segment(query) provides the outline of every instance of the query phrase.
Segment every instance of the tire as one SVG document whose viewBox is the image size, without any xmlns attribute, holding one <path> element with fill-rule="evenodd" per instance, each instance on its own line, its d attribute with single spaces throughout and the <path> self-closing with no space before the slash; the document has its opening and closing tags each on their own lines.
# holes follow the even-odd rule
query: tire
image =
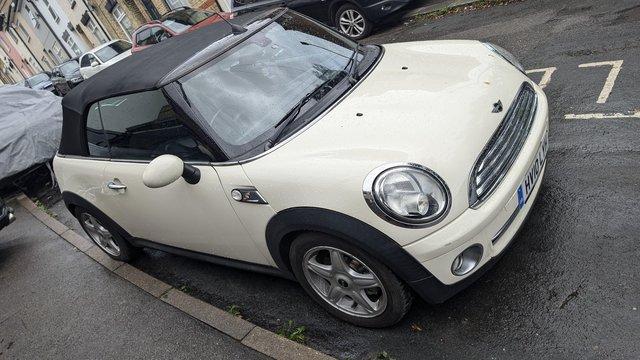
<svg viewBox="0 0 640 360">
<path fill-rule="evenodd" d="M 353 40 L 360 40 L 370 35 L 373 29 L 373 23 L 369 20 L 361 9 L 352 4 L 345 4 L 338 9 L 334 18 L 334 22 L 338 30 L 343 34 Z"/>
<path fill-rule="evenodd" d="M 97 216 L 90 211 L 78 206 L 75 210 L 75 215 L 83 229 L 94 243 L 97 246 L 110 257 L 116 260 L 127 262 L 134 260 L 140 254 L 141 249 L 133 246 L 127 241 L 115 230 L 99 221 Z M 108 233 L 109 237 L 106 236 Z"/>
<path fill-rule="evenodd" d="M 394 325 L 404 317 L 410 308 L 412 301 L 412 294 L 405 284 L 386 266 L 362 250 L 337 238 L 321 233 L 303 233 L 292 242 L 289 254 L 291 266 L 295 276 L 307 293 L 328 312 L 342 320 L 361 327 L 378 328 Z M 363 303 L 368 303 L 368 306 L 362 306 Z"/>
</svg>

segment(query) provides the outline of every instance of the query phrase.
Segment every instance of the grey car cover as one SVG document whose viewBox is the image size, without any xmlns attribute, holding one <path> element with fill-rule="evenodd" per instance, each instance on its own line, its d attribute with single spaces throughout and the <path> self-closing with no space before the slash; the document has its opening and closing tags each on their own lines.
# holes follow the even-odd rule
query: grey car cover
<svg viewBox="0 0 640 360">
<path fill-rule="evenodd" d="M 59 146 L 62 126 L 62 114 L 61 99 L 50 92 L 31 89 L 19 86 L 0 87 L 0 180 L 27 169 L 36 164 L 42 163 L 54 157 Z"/>
</svg>

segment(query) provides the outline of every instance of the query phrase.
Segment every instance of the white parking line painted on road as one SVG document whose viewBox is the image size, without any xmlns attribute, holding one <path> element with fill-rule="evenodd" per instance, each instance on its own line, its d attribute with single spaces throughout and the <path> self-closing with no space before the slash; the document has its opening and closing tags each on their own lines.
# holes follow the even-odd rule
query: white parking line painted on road
<svg viewBox="0 0 640 360">
<path fill-rule="evenodd" d="M 541 68 L 537 69 L 527 70 L 526 71 L 527 74 L 534 73 L 538 73 L 542 72 L 544 73 L 538 85 L 543 89 L 549 84 L 552 74 L 558 69 L 555 67 L 550 67 L 546 68 Z"/>
<path fill-rule="evenodd" d="M 634 112 L 620 113 L 601 113 L 579 114 L 565 114 L 565 119 L 613 119 L 632 118 L 636 118 L 640 119 L 640 110 Z"/>
<path fill-rule="evenodd" d="M 608 66 L 612 66 L 612 67 L 606 80 L 602 90 L 596 103 L 602 104 L 606 102 L 610 94 L 623 64 L 623 60 L 618 60 L 616 61 L 607 61 L 590 63 L 582 64 L 578 65 L 579 68 L 591 67 Z"/>
</svg>

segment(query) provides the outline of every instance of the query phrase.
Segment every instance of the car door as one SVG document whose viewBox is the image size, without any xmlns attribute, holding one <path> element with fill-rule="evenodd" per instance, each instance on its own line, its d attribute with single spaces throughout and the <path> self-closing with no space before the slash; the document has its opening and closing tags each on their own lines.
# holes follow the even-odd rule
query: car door
<svg viewBox="0 0 640 360">
<path fill-rule="evenodd" d="M 268 264 L 267 259 L 252 245 L 252 240 L 234 211 L 214 167 L 210 165 L 211 154 L 184 124 L 169 104 L 160 90 L 126 95 L 100 101 L 100 111 L 104 133 L 108 142 L 111 161 L 106 164 L 104 171 L 103 193 L 100 198 L 99 208 L 134 237 L 173 247 L 261 264 Z M 146 187 L 141 180 L 150 160 L 164 154 L 175 155 L 198 168 L 201 174 L 200 182 L 193 185 L 181 178 L 166 187 L 153 189 Z M 240 247 L 247 249 L 240 254 L 234 250 Z"/>
</svg>

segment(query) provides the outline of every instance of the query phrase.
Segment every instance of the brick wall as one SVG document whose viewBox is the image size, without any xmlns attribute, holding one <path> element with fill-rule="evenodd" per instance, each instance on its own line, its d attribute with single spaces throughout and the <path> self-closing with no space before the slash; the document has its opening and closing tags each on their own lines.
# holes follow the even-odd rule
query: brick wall
<svg viewBox="0 0 640 360">
<path fill-rule="evenodd" d="M 215 11 L 220 11 L 220 7 L 219 6 L 215 0 L 190 0 L 192 7 L 197 8 Z"/>
</svg>

